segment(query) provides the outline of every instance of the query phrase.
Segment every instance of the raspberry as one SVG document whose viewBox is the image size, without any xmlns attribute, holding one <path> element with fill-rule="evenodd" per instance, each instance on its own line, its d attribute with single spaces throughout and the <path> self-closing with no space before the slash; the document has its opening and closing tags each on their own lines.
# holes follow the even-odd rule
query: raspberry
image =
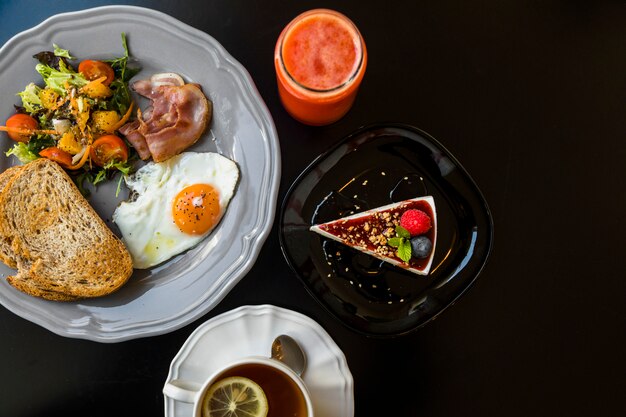
<svg viewBox="0 0 626 417">
<path fill-rule="evenodd" d="M 409 209 L 402 214 L 400 221 L 400 225 L 404 228 L 413 236 L 423 234 L 427 232 L 431 227 L 431 220 L 429 216 L 424 212 L 420 210 L 416 209 Z"/>
</svg>

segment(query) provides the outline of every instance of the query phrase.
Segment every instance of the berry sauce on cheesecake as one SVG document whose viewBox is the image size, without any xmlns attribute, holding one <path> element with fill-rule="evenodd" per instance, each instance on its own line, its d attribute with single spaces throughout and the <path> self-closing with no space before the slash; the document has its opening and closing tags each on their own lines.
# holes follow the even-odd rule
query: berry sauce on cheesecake
<svg viewBox="0 0 626 417">
<path fill-rule="evenodd" d="M 430 272 L 436 241 L 436 213 L 433 198 L 429 196 L 407 200 L 377 208 L 325 223 L 312 226 L 311 230 L 324 236 L 420 275 L 426 275 Z"/>
</svg>

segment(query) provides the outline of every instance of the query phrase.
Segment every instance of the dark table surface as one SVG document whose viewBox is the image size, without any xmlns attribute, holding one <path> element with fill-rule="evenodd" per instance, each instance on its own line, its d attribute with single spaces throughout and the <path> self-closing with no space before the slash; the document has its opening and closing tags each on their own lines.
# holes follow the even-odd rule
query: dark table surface
<svg viewBox="0 0 626 417">
<path fill-rule="evenodd" d="M 218 306 L 195 322 L 166 335 L 108 344 L 61 337 L 0 307 L 0 416 L 163 416 L 162 389 L 171 361 L 191 332 L 208 319 L 242 305 L 271 304 L 300 312 L 319 322 L 344 352 L 354 378 L 355 416 L 554 416 L 614 416 L 626 414 L 626 269 L 620 260 L 626 250 L 626 194 L 624 190 L 626 151 L 626 5 L 621 1 L 392 1 L 387 3 L 354 1 L 297 2 L 227 0 L 182 2 L 140 1 L 128 3 L 160 10 L 216 38 L 250 73 L 275 121 L 282 153 L 281 202 L 289 186 L 312 159 L 361 125 L 386 121 L 409 123 L 425 130 L 442 142 L 469 171 L 490 205 L 495 227 L 495 244 L 489 262 L 471 290 L 435 320 L 410 335 L 389 339 L 368 338 L 349 330 L 322 308 L 289 269 L 281 252 L 276 221 L 254 267 Z M 359 27 L 367 43 L 370 63 L 357 100 L 349 114 L 333 125 L 315 128 L 296 123 L 283 109 L 278 98 L 272 58 L 275 41 L 284 25 L 301 11 L 325 6 L 346 13 Z M 54 14 L 112 3 L 93 1 L 0 1 L 0 44 Z"/>
</svg>

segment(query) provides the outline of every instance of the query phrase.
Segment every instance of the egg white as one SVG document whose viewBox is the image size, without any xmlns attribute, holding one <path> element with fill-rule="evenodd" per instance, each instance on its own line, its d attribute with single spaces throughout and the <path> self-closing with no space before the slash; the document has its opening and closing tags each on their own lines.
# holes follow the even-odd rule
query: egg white
<svg viewBox="0 0 626 417">
<path fill-rule="evenodd" d="M 119 205 L 113 215 L 113 220 L 118 226 L 122 234 L 122 240 L 131 254 L 135 268 L 144 269 L 157 265 L 196 245 L 208 235 L 222 217 L 233 195 L 239 179 L 239 170 L 235 162 L 217 153 L 203 153 L 185 152 L 160 163 L 150 162 L 125 180 L 134 198 Z M 173 200 L 181 190 L 193 184 L 209 184 L 215 188 L 219 195 L 220 212 L 213 228 L 202 235 L 192 235 L 184 233 L 175 225 L 172 213 Z"/>
</svg>

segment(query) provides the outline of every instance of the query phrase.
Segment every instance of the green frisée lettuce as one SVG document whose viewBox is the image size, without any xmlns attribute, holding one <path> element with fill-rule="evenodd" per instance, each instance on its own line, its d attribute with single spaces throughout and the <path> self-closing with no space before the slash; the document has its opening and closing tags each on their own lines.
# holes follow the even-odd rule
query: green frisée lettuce
<svg viewBox="0 0 626 417">
<path fill-rule="evenodd" d="M 54 50 L 54 55 L 59 57 L 63 57 L 71 60 L 76 59 L 70 55 L 69 50 L 60 48 L 57 44 L 53 44 Z"/>
<path fill-rule="evenodd" d="M 74 71 L 66 65 L 64 61 L 60 59 L 59 64 L 59 70 L 47 65 L 40 63 L 36 65 L 35 69 L 42 77 L 46 85 L 47 86 L 55 91 L 62 96 L 67 95 L 67 89 L 64 87 L 66 82 L 73 86 L 79 88 L 89 83 L 89 81 L 81 74 Z"/>
<path fill-rule="evenodd" d="M 39 158 L 39 156 L 31 151 L 28 147 L 27 143 L 18 142 L 4 154 L 7 156 L 7 157 L 13 155 L 23 164 L 33 161 Z"/>
<path fill-rule="evenodd" d="M 46 135 L 36 135 L 28 143 L 20 142 L 15 143 L 12 148 L 8 150 L 5 154 L 7 157 L 13 155 L 23 164 L 27 163 L 39 158 L 39 152 L 44 149 L 55 145 L 55 141 Z"/>
<path fill-rule="evenodd" d="M 41 88 L 32 82 L 27 85 L 23 91 L 17 94 L 21 97 L 22 103 L 23 106 L 28 113 L 34 113 L 42 108 L 42 104 L 39 95 Z"/>
</svg>

